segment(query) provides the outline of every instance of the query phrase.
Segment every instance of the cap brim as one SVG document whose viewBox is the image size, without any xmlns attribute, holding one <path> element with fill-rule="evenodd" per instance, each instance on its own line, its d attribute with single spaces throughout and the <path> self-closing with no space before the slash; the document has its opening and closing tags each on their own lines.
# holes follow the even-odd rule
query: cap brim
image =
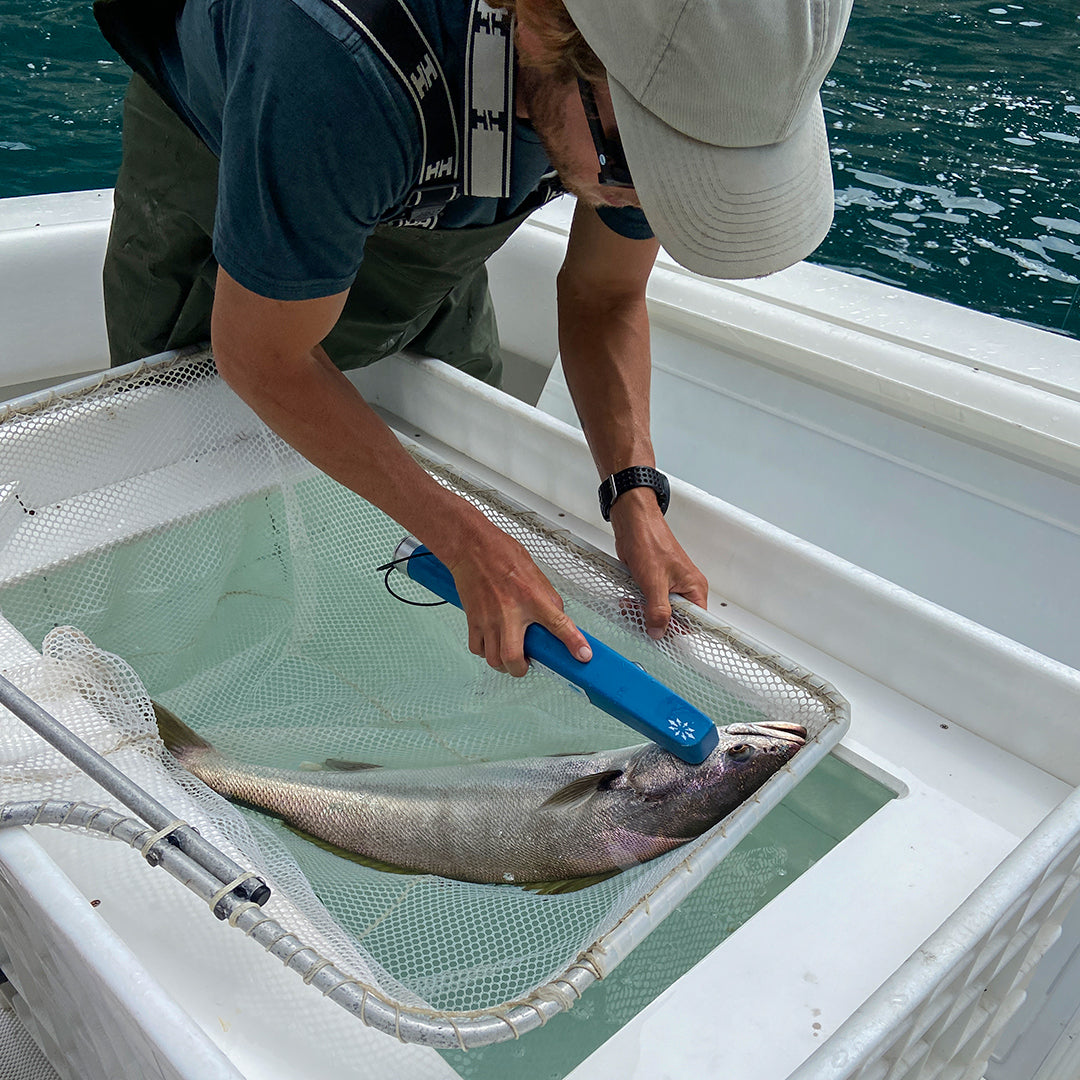
<svg viewBox="0 0 1080 1080">
<path fill-rule="evenodd" d="M 666 125 L 639 104 L 615 79 L 608 80 L 622 143 L 638 197 L 654 233 L 671 256 L 688 269 L 707 276 L 734 279 L 760 277 L 785 268 L 805 258 L 822 242 L 832 222 L 834 201 L 830 157 L 820 99 L 815 95 L 802 123 L 786 141 L 762 147 L 727 148 L 699 142 Z"/>
</svg>

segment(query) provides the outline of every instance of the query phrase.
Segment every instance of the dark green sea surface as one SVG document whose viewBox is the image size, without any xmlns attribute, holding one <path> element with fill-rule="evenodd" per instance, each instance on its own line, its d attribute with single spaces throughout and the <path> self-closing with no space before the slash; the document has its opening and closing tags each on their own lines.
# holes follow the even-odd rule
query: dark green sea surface
<svg viewBox="0 0 1080 1080">
<path fill-rule="evenodd" d="M 847 38 L 822 94 L 832 142 L 837 206 L 835 225 L 812 261 L 996 314 L 1080 337 L 1080 4 L 1075 0 L 1008 3 L 991 0 L 857 0 Z M 61 0 L 0 0 L 0 197 L 111 186 L 120 160 L 120 101 L 128 74 L 96 31 L 89 3 Z"/>
</svg>

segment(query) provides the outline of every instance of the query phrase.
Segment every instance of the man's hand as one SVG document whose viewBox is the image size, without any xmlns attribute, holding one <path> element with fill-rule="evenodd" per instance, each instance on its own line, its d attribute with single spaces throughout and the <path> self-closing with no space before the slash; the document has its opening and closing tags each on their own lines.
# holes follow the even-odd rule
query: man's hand
<svg viewBox="0 0 1080 1080">
<path fill-rule="evenodd" d="M 650 488 L 635 488 L 622 494 L 611 508 L 611 522 L 616 536 L 616 554 L 627 567 L 645 597 L 644 617 L 647 634 L 656 640 L 664 636 L 671 617 L 669 594 L 677 594 L 702 607 L 707 605 L 708 585 L 704 576 L 690 559 L 672 533 L 657 504 L 655 494 Z"/>
<path fill-rule="evenodd" d="M 450 567 L 468 620 L 470 652 L 485 658 L 491 667 L 514 676 L 523 676 L 528 669 L 523 642 L 525 630 L 532 623 L 538 623 L 554 634 L 578 660 L 585 662 L 593 656 L 588 642 L 563 609 L 562 599 L 522 546 L 510 536 L 493 527 L 483 546 L 474 547 Z"/>
</svg>

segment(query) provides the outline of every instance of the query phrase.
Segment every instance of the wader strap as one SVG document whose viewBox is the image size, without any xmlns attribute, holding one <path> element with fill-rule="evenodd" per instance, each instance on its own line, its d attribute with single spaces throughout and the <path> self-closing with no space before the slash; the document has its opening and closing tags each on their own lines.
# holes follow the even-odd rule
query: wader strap
<svg viewBox="0 0 1080 1080">
<path fill-rule="evenodd" d="M 485 0 L 474 0 L 467 33 L 465 83 L 462 93 L 463 123 L 459 126 L 453 103 L 455 97 L 432 47 L 403 0 L 322 0 L 358 28 L 407 91 L 418 118 L 422 141 L 422 161 L 419 183 L 392 219 L 393 223 L 431 226 L 449 201 L 461 194 L 501 198 L 510 194 L 510 154 L 514 100 L 513 15 L 490 7 Z M 464 133 L 464 155 L 461 151 L 459 131 Z"/>
<path fill-rule="evenodd" d="M 467 43 L 465 97 L 465 132 L 464 193 L 473 196 L 504 198 L 510 195 L 511 140 L 514 104 L 514 62 L 513 41 L 514 17 L 505 10 L 492 8 L 483 0 L 476 0 L 471 13 Z"/>
<path fill-rule="evenodd" d="M 394 218 L 403 222 L 424 223 L 438 214 L 449 201 L 461 193 L 459 137 L 451 88 L 434 51 L 403 0 L 322 0 L 358 29 L 382 58 L 408 94 L 418 118 L 422 143 L 422 161 L 419 182 Z"/>
<path fill-rule="evenodd" d="M 506 11 L 490 7 L 486 0 L 473 0 L 467 35 L 464 87 L 451 87 L 433 49 L 404 0 L 321 0 L 360 32 L 405 89 L 417 115 L 422 139 L 422 162 L 418 182 L 402 205 L 382 223 L 433 228 L 446 205 L 460 195 L 502 198 L 509 197 L 514 98 L 514 18 Z M 185 0 L 95 0 L 94 13 L 105 37 L 134 70 L 141 74 L 185 123 L 191 126 L 184 109 L 171 93 L 160 69 L 159 47 L 175 38 L 175 23 Z M 526 202 L 532 209 L 563 191 L 556 178 L 550 173 Z M 455 112 L 455 99 L 462 104 L 461 124 Z"/>
</svg>

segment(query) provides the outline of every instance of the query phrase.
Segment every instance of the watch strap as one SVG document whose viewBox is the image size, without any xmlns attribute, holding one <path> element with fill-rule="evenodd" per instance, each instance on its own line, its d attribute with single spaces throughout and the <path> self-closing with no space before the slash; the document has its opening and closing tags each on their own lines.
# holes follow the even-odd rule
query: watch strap
<svg viewBox="0 0 1080 1080">
<path fill-rule="evenodd" d="M 667 476 L 654 468 L 646 466 L 633 466 L 610 475 L 599 485 L 598 494 L 601 513 L 605 521 L 609 521 L 611 508 L 619 496 L 629 490 L 639 487 L 649 487 L 654 490 L 661 513 L 666 513 L 670 498 L 670 486 Z"/>
</svg>

